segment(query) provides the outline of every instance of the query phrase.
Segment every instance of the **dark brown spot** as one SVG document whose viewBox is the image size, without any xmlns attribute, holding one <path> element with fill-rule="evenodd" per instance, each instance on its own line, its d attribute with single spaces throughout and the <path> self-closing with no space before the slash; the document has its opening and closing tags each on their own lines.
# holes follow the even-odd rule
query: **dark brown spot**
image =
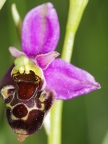
<svg viewBox="0 0 108 144">
<path fill-rule="evenodd" d="M 17 118 L 21 118 L 26 116 L 28 112 L 26 107 L 22 104 L 17 105 L 16 107 L 14 107 L 13 111 L 13 115 Z"/>
</svg>

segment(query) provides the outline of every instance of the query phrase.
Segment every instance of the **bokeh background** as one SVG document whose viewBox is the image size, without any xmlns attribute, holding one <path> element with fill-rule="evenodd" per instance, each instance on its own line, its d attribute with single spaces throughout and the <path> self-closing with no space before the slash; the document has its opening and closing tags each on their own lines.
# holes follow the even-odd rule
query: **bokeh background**
<svg viewBox="0 0 108 144">
<path fill-rule="evenodd" d="M 63 111 L 62 132 L 62 144 L 103 144 L 103 140 L 108 130 L 108 2 L 104 0 L 105 1 L 97 0 L 90 0 L 86 8 L 76 35 L 73 54 L 72 59 L 73 64 L 88 71 L 93 75 L 94 75 L 97 81 L 100 82 L 102 88 L 87 95 L 82 96 L 76 98 L 69 101 L 64 101 Z M 23 20 L 24 17 L 27 12 L 34 7 L 40 4 L 47 2 L 47 0 L 7 0 L 7 1 L 0 12 L 0 79 L 3 76 L 12 63 L 13 59 L 10 54 L 8 50 L 8 46 L 14 46 L 21 49 L 20 43 L 11 14 L 11 4 L 16 3 L 17 8 Z M 18 144 L 17 137 L 14 133 L 9 126 L 6 121 L 4 109 L 4 104 L 2 99 L 0 99 L 0 144 Z M 68 0 L 48 0 L 53 3 L 57 11 L 59 17 L 61 30 L 61 35 L 59 43 L 57 49 L 58 52 L 61 52 L 63 44 L 65 33 L 65 29 L 68 11 L 69 4 Z M 47 144 L 47 140 L 45 132 L 43 127 L 39 132 L 32 136 L 26 139 L 22 144 Z"/>
</svg>

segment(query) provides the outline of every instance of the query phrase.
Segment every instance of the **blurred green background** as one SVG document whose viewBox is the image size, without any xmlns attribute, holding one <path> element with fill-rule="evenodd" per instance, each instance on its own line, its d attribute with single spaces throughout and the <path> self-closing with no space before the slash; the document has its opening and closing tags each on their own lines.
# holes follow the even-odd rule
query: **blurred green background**
<svg viewBox="0 0 108 144">
<path fill-rule="evenodd" d="M 99 0 L 90 0 L 86 8 L 82 19 L 76 35 L 73 54 L 72 61 L 73 64 L 90 72 L 96 79 L 100 83 L 102 88 L 87 95 L 82 96 L 68 101 L 64 101 L 63 113 L 62 130 L 62 144 L 102 144 L 104 138 L 107 132 L 108 128 L 108 15 L 107 17 L 108 11 L 108 2 Z M 16 3 L 19 12 L 23 20 L 25 15 L 29 10 L 38 5 L 47 2 L 46 0 L 7 0 L 7 1 L 0 12 L 0 78 L 1 78 L 13 62 L 13 59 L 10 54 L 8 50 L 8 46 L 14 46 L 20 49 L 20 43 L 18 38 L 13 20 L 11 14 L 11 4 Z M 1 98 L 0 100 L 0 144 L 18 144 L 17 137 L 14 133 L 9 126 L 6 121 L 4 109 L 4 104 Z M 65 33 L 65 29 L 69 4 L 68 0 L 50 0 L 54 5 L 57 11 L 59 17 L 61 30 L 61 35 L 57 50 L 59 52 L 61 51 L 63 43 Z M 22 144 L 47 144 L 47 140 L 45 132 L 43 127 L 38 133 L 26 139 Z"/>
</svg>

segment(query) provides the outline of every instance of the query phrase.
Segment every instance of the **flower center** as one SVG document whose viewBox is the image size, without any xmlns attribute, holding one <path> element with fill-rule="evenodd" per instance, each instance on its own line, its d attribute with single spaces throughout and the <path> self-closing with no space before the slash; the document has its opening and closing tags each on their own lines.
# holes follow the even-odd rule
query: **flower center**
<svg viewBox="0 0 108 144">
<path fill-rule="evenodd" d="M 16 86 L 18 93 L 18 98 L 24 100 L 30 99 L 39 89 L 41 91 L 42 88 L 44 88 L 45 81 L 42 69 L 36 65 L 35 65 L 33 61 L 27 57 L 23 55 L 18 57 L 17 57 L 14 62 L 15 65 L 13 69 L 12 70 L 11 75 L 17 87 Z"/>
<path fill-rule="evenodd" d="M 33 61 L 27 57 L 23 55 L 18 57 L 17 57 L 14 62 L 15 66 L 14 67 L 12 70 L 11 75 L 14 75 L 19 72 L 21 74 L 26 73 L 24 74 L 29 74 L 31 70 L 32 71 L 36 74 L 34 75 L 36 75 L 40 77 L 42 80 L 44 78 L 42 69 L 33 63 Z"/>
</svg>

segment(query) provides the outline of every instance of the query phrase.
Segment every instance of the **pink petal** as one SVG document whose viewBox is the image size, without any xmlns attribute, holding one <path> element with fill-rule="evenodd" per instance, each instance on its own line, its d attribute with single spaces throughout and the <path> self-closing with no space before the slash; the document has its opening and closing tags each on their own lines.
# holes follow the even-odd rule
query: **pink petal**
<svg viewBox="0 0 108 144">
<path fill-rule="evenodd" d="M 21 52 L 17 49 L 13 47 L 9 47 L 9 50 L 12 56 L 16 58 L 22 55 L 26 55 L 25 54 L 24 52 Z"/>
<path fill-rule="evenodd" d="M 92 91 L 100 88 L 100 84 L 96 82 L 93 76 L 84 70 L 81 69 L 76 67 L 75 66 L 68 63 L 60 59 L 55 59 L 44 72 L 45 78 L 46 78 L 47 88 L 50 88 L 54 90 L 57 94 L 57 99 L 66 100 L 71 99 L 78 96 L 89 93 Z"/>
<path fill-rule="evenodd" d="M 59 38 L 59 26 L 58 17 L 56 11 L 51 3 L 48 3 L 41 5 L 33 9 L 29 12 L 27 14 L 24 20 L 22 30 L 22 49 L 24 53 L 30 57 L 34 57 L 38 54 L 43 54 L 52 51 L 56 48 Z"/>
<path fill-rule="evenodd" d="M 36 56 L 36 61 L 37 65 L 43 69 L 46 69 L 53 60 L 58 56 L 59 56 L 59 53 L 55 51 L 53 51 L 45 54 L 41 54 Z"/>
</svg>

